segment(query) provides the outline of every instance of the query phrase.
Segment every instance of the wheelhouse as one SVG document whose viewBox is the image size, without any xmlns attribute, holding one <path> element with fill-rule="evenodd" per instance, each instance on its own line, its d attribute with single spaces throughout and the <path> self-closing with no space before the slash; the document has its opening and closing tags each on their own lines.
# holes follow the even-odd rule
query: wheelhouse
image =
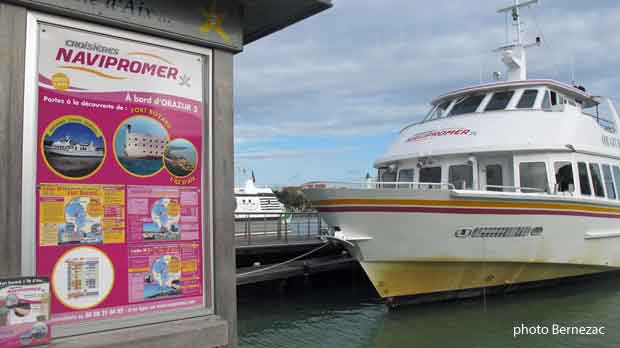
<svg viewBox="0 0 620 348">
<path fill-rule="evenodd" d="M 551 80 L 527 80 L 529 81 L 496 83 L 458 90 L 439 97 L 432 103 L 432 107 L 421 122 L 407 126 L 403 130 L 417 124 L 459 116 L 495 112 L 522 111 L 575 112 L 595 119 L 601 127 L 610 132 L 615 132 L 615 126 L 612 120 L 612 114 L 607 103 L 599 97 L 589 95 L 582 86 L 573 87 Z"/>
<path fill-rule="evenodd" d="M 548 150 L 541 148 L 519 151 L 501 151 L 501 146 L 489 151 L 430 154 L 426 156 L 402 156 L 396 160 L 377 163 L 377 183 L 382 188 L 448 189 L 570 196 L 597 199 L 620 200 L 620 154 L 613 155 L 614 151 L 605 154 L 576 151 L 571 144 L 559 149 Z M 415 133 L 418 126 L 422 129 L 429 129 L 429 123 L 439 123 L 435 129 L 444 127 L 442 121 L 448 122 L 462 118 L 460 124 L 467 124 L 467 117 L 476 117 L 494 113 L 502 113 L 505 121 L 514 112 L 533 112 L 532 117 L 543 117 L 549 112 L 561 117 L 556 119 L 587 117 L 600 127 L 590 126 L 609 139 L 620 139 L 617 135 L 617 125 L 618 116 L 611 102 L 607 99 L 588 94 L 583 87 L 573 87 L 551 80 L 527 80 L 495 83 L 453 91 L 434 100 L 431 109 L 422 121 L 401 129 L 401 137 L 408 138 L 404 133 L 409 129 L 410 133 Z M 440 131 L 447 132 L 456 131 L 451 125 Z M 413 134 L 413 139 L 421 134 L 425 136 L 425 132 Z"/>
</svg>

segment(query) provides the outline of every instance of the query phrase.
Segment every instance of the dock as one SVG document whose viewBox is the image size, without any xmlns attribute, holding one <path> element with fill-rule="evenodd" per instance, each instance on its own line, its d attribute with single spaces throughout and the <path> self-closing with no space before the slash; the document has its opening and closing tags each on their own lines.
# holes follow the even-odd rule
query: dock
<svg viewBox="0 0 620 348">
<path fill-rule="evenodd" d="M 317 214 L 304 213 L 299 215 L 293 222 L 282 219 L 281 225 L 267 231 L 261 228 L 259 224 L 238 224 L 243 230 L 235 230 L 237 271 L 237 286 L 297 278 L 307 278 L 317 274 L 347 270 L 357 266 L 356 262 L 341 245 L 323 241 L 321 237 L 327 234 L 326 225 L 322 224 Z M 316 252 L 301 259 L 288 263 L 288 261 L 318 248 L 326 245 Z"/>
</svg>

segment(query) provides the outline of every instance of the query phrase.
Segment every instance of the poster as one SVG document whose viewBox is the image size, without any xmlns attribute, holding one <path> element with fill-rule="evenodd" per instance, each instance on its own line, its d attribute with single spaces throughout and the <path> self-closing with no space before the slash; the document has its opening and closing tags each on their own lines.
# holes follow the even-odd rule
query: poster
<svg viewBox="0 0 620 348">
<path fill-rule="evenodd" d="M 0 347 L 23 347 L 42 344 L 50 342 L 50 329 L 48 324 L 50 305 L 50 292 L 48 279 L 43 277 L 23 277 L 19 278 L 0 279 Z"/>
<path fill-rule="evenodd" d="M 205 305 L 205 279 L 203 250 L 209 241 L 203 239 L 205 228 L 203 198 L 203 176 L 208 174 L 205 144 L 208 103 L 204 75 L 208 68 L 206 56 L 63 27 L 41 24 L 39 36 L 38 83 L 36 206 L 36 274 L 50 279 L 50 322 L 52 326 L 138 314 L 156 313 L 183 308 L 199 308 Z"/>
</svg>

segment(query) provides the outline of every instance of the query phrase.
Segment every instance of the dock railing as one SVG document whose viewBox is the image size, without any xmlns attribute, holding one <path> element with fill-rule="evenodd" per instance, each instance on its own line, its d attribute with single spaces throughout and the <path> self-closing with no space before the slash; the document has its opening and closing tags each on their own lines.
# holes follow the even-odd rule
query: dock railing
<svg viewBox="0 0 620 348">
<path fill-rule="evenodd" d="M 241 245 L 280 244 L 295 243 L 314 240 L 318 240 L 321 236 L 328 235 L 329 231 L 327 224 L 323 221 L 318 213 L 314 212 L 290 212 L 288 213 L 250 213 L 236 214 L 234 223 L 236 244 Z"/>
<path fill-rule="evenodd" d="M 454 190 L 456 186 L 451 183 L 439 182 L 441 183 L 433 182 L 386 182 L 376 181 L 358 182 L 324 181 L 317 181 L 313 182 L 309 182 L 303 185 L 303 188 L 308 189 L 386 189 L 422 190 Z"/>
</svg>

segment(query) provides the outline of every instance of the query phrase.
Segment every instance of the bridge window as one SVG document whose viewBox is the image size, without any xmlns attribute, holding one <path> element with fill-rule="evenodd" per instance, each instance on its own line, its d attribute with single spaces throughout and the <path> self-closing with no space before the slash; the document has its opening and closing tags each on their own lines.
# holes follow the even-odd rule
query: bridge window
<svg viewBox="0 0 620 348">
<path fill-rule="evenodd" d="M 557 192 L 574 192 L 574 180 L 573 175 L 572 166 L 571 162 L 564 161 L 562 162 L 555 162 L 554 166 L 557 188 Z"/>
<path fill-rule="evenodd" d="M 603 164 L 602 167 L 603 177 L 605 186 L 607 193 L 607 197 L 611 199 L 616 199 L 616 189 L 612 176 L 612 174 L 610 166 L 606 164 Z"/>
<path fill-rule="evenodd" d="M 597 163 L 589 163 L 589 167 L 592 179 L 592 182 L 594 190 L 595 195 L 599 197 L 605 197 L 605 192 L 602 178 L 599 166 Z"/>
<path fill-rule="evenodd" d="M 614 166 L 612 167 L 614 182 L 614 186 L 615 184 L 616 189 L 620 189 L 620 167 L 616 166 Z M 616 199 L 620 199 L 620 191 L 618 195 L 616 195 Z"/>
<path fill-rule="evenodd" d="M 587 167 L 585 162 L 579 162 L 578 165 L 578 170 L 580 185 L 580 190 L 582 195 L 590 195 L 592 194 Z"/>
<path fill-rule="evenodd" d="M 546 166 L 544 162 L 523 162 L 519 164 L 520 180 L 521 192 L 527 193 L 540 192 L 548 192 L 548 182 L 547 175 Z"/>
<path fill-rule="evenodd" d="M 432 120 L 445 117 L 446 116 L 446 112 L 448 108 L 451 103 L 451 100 L 443 102 L 434 108 L 433 108 L 425 120 Z"/>
<path fill-rule="evenodd" d="M 380 168 L 379 171 L 379 181 L 384 182 L 395 182 L 397 173 L 396 170 L 394 170 L 390 168 Z"/>
<path fill-rule="evenodd" d="M 398 178 L 398 182 L 407 182 L 407 183 L 415 181 L 414 180 L 414 169 L 401 169 L 399 172 Z"/>
<path fill-rule="evenodd" d="M 505 91 L 501 92 L 495 92 L 487 105 L 485 111 L 489 111 L 502 110 L 506 108 L 511 99 L 514 94 L 514 91 Z"/>
<path fill-rule="evenodd" d="M 487 187 L 486 190 L 491 191 L 503 191 L 502 187 L 497 187 L 503 185 L 502 168 L 501 164 L 492 164 L 486 166 L 486 183 Z"/>
<path fill-rule="evenodd" d="M 525 90 L 522 95 L 516 107 L 521 109 L 526 108 L 533 108 L 534 105 L 538 94 L 538 90 Z"/>
<path fill-rule="evenodd" d="M 453 185 L 457 189 L 471 189 L 473 186 L 473 169 L 472 165 L 463 164 L 465 165 L 453 165 L 449 167 L 449 183 Z"/>
<path fill-rule="evenodd" d="M 419 181 L 423 183 L 440 183 L 441 181 L 441 168 L 442 167 L 439 166 L 435 167 L 429 167 L 421 168 L 419 173 L 420 177 Z"/>
<path fill-rule="evenodd" d="M 449 116 L 454 116 L 468 113 L 472 113 L 476 111 L 485 96 L 484 94 L 478 94 L 474 95 L 463 97 L 457 101 L 450 112 Z"/>
</svg>

